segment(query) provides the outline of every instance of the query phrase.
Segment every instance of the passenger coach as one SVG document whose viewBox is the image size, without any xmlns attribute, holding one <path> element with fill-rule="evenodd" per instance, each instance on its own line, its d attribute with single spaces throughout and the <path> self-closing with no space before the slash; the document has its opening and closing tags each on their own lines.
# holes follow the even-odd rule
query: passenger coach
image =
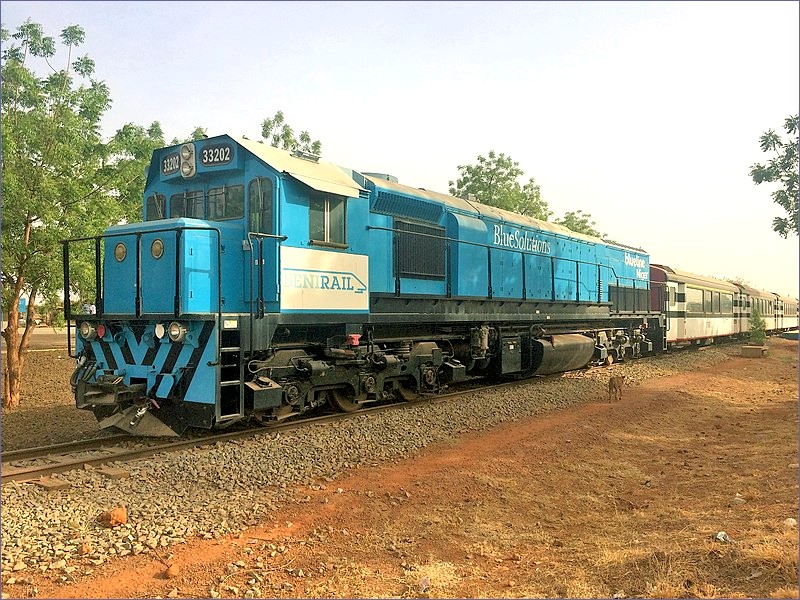
<svg viewBox="0 0 800 600">
<path fill-rule="evenodd" d="M 740 290 L 736 285 L 723 280 L 697 275 L 658 264 L 650 264 L 651 294 L 653 307 L 664 311 L 666 318 L 666 340 L 668 346 L 687 343 L 698 344 L 706 343 L 715 338 L 736 335 L 742 331 L 742 315 L 739 309 Z"/>
</svg>

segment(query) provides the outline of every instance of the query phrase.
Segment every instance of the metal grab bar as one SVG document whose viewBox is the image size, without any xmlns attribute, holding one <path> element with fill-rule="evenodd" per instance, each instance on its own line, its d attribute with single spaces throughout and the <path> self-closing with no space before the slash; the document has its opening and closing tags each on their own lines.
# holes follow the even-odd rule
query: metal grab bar
<svg viewBox="0 0 800 600">
<path fill-rule="evenodd" d="M 289 238 L 283 235 L 257 233 L 255 232 L 247 232 L 248 249 L 251 253 L 249 263 L 249 297 L 248 301 L 249 317 L 249 344 L 248 351 L 252 352 L 253 344 L 253 329 L 254 319 L 264 319 L 263 267 L 264 258 L 263 255 L 263 243 L 265 239 L 272 239 L 277 240 L 276 249 L 279 249 L 281 243 Z M 258 261 L 258 286 L 257 309 L 255 317 L 253 307 L 253 266 L 254 262 L 253 255 L 253 240 L 257 241 L 259 258 Z M 277 272 L 280 273 L 280 252 L 277 252 Z"/>
<path fill-rule="evenodd" d="M 218 298 L 217 305 L 218 341 L 215 362 L 220 361 L 222 311 L 222 264 L 221 260 L 222 246 L 220 229 L 216 227 L 186 226 L 175 226 L 132 232 L 121 232 L 61 240 L 64 271 L 64 313 L 67 324 L 68 354 L 71 358 L 78 358 L 72 351 L 70 328 L 70 323 L 73 317 L 70 300 L 69 243 L 94 240 L 95 258 L 95 281 L 97 288 L 95 292 L 97 312 L 95 318 L 101 318 L 104 313 L 104 303 L 102 269 L 102 262 L 100 258 L 101 240 L 136 235 L 136 260 L 134 318 L 141 318 L 142 288 L 141 273 L 141 237 L 152 233 L 175 232 L 176 238 L 176 269 L 174 317 L 178 318 L 182 314 L 180 292 L 181 277 L 180 260 L 180 240 L 184 231 L 194 230 L 212 232 L 216 233 L 217 249 L 217 288 Z"/>
</svg>

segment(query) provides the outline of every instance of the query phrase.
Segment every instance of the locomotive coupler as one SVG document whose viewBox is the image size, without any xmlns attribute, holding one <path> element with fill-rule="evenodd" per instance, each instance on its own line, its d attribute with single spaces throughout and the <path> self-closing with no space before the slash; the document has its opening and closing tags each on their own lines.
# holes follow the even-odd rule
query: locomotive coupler
<svg viewBox="0 0 800 600">
<path fill-rule="evenodd" d="M 129 427 L 135 427 L 139 424 L 149 408 L 146 406 L 140 406 L 136 411 L 133 417 L 129 423 Z"/>
<path fill-rule="evenodd" d="M 133 435 L 163 437 L 174 437 L 180 434 L 151 413 L 150 409 L 158 406 L 153 400 L 145 398 L 144 402 L 137 402 L 118 412 L 117 412 L 99 422 L 100 429 L 115 427 Z"/>
</svg>

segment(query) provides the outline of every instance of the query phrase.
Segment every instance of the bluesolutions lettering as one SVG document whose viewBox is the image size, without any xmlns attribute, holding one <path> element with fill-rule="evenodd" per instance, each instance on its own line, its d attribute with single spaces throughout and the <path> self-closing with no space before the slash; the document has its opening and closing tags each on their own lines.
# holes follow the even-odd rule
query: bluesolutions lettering
<svg viewBox="0 0 800 600">
<path fill-rule="evenodd" d="M 529 252 L 543 254 L 551 254 L 551 247 L 548 241 L 528 236 L 527 232 L 523 232 L 517 229 L 512 232 L 514 233 L 503 231 L 501 225 L 494 225 L 494 244 L 523 252 Z"/>
<path fill-rule="evenodd" d="M 625 265 L 629 266 L 636 267 L 636 278 L 644 280 L 649 280 L 649 274 L 647 270 L 645 270 L 646 266 L 646 261 L 641 257 L 629 254 L 625 251 L 624 258 Z"/>
</svg>

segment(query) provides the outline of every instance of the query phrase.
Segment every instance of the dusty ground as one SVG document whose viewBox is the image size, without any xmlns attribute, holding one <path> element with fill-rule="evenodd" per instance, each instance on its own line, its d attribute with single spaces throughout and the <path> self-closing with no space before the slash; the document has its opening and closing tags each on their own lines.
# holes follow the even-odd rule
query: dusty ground
<svg viewBox="0 0 800 600">
<path fill-rule="evenodd" d="M 31 349 L 27 355 L 23 376 L 21 406 L 12 410 L 2 409 L 2 450 L 13 450 L 38 445 L 47 445 L 100 436 L 96 418 L 88 411 L 76 409 L 69 383 L 69 379 L 76 362 L 68 356 L 65 340 L 65 348 L 56 350 Z"/>
<path fill-rule="evenodd" d="M 798 343 L 772 338 L 767 359 L 734 358 L 714 368 L 651 381 L 625 390 L 621 403 L 599 402 L 460 437 L 397 464 L 357 469 L 349 477 L 296 490 L 296 502 L 282 505 L 274 521 L 249 530 L 242 537 L 192 541 L 161 557 L 181 570 L 175 578 L 165 579 L 163 566 L 152 553 L 116 560 L 73 582 L 55 583 L 48 574 L 32 576 L 30 584 L 5 587 L 4 592 L 43 597 L 242 597 L 247 589 L 259 587 L 264 597 L 798 597 L 797 527 L 783 528 L 786 518 L 798 518 Z"/>
</svg>

